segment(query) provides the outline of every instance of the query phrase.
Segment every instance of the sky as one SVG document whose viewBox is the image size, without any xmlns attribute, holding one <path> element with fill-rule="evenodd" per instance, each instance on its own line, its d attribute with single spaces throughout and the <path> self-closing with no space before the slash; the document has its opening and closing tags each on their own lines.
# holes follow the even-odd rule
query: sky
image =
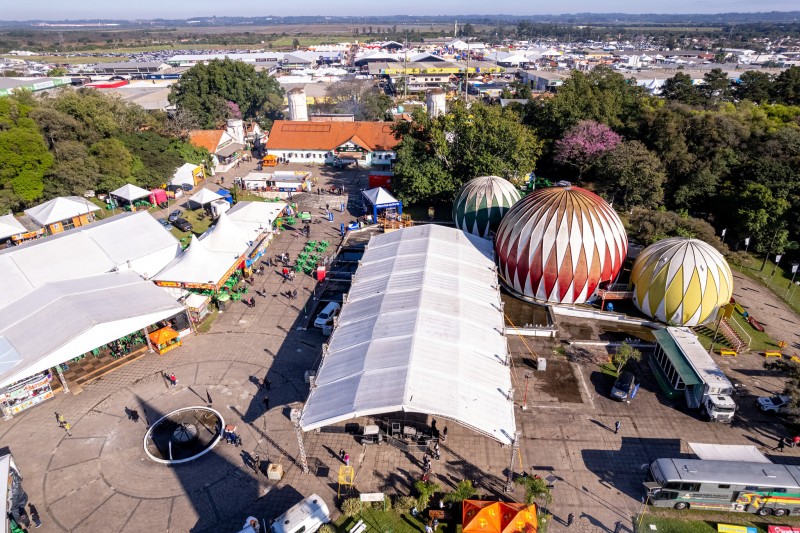
<svg viewBox="0 0 800 533">
<path fill-rule="evenodd" d="M 1 20 L 112 18 L 126 19 L 149 18 L 173 18 L 182 19 L 202 16 L 335 15 L 382 15 L 405 14 L 429 15 L 492 14 L 488 9 L 495 8 L 494 13 L 521 15 L 556 14 L 586 12 L 605 13 L 612 12 L 635 13 L 707 13 L 799 10 L 800 6 L 796 0 L 654 0 L 648 3 L 637 0 L 561 0 L 557 2 L 521 0 L 508 0 L 495 4 L 481 0 L 405 0 L 401 2 L 375 2 L 367 0 L 301 0 L 277 2 L 257 2 L 241 0 L 138 0 L 134 2 L 100 2 L 96 0 L 38 0 L 31 2 L 21 2 L 13 0 L 0 0 L 0 16 Z"/>
</svg>

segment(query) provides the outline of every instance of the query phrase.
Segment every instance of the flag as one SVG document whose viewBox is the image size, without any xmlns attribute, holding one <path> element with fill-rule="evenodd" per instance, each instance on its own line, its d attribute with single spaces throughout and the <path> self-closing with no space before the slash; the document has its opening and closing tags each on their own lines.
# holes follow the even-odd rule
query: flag
<svg viewBox="0 0 800 533">
<path fill-rule="evenodd" d="M 775 259 L 776 265 L 779 263 L 783 255 L 779 254 L 775 256 Z"/>
<path fill-rule="evenodd" d="M 791 271 L 793 274 L 797 272 L 799 264 L 794 264 L 792 265 L 792 269 Z"/>
<path fill-rule="evenodd" d="M 749 246 L 750 238 L 751 237 L 748 237 L 744 239 L 744 242 L 746 246 Z"/>
<path fill-rule="evenodd" d="M 723 229 L 721 232 L 721 236 L 724 237 L 726 236 L 727 229 Z"/>
</svg>

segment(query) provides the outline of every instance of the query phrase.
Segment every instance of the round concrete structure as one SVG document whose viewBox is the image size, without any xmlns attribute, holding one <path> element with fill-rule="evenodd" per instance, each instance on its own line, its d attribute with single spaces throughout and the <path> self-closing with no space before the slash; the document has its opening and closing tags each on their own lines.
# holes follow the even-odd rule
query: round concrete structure
<svg viewBox="0 0 800 533">
<path fill-rule="evenodd" d="M 150 459 L 159 463 L 172 465 L 185 463 L 203 456 L 216 446 L 221 441 L 224 425 L 224 420 L 219 412 L 211 408 L 203 406 L 193 406 L 175 410 L 163 416 L 148 428 L 143 441 L 144 450 Z"/>
</svg>

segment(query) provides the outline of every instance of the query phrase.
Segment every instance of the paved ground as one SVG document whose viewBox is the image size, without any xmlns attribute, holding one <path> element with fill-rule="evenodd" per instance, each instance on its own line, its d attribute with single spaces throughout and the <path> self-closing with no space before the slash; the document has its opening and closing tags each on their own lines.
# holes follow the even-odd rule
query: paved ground
<svg viewBox="0 0 800 533">
<path fill-rule="evenodd" d="M 420 457 L 388 446 L 359 446 L 344 433 L 308 433 L 304 437 L 311 473 L 304 476 L 297 464 L 298 446 L 289 416 L 290 407 L 301 405 L 308 393 L 303 373 L 316 367 L 324 338 L 318 330 L 300 330 L 315 303 L 307 301 L 314 282 L 300 275 L 294 283 L 301 297 L 291 301 L 279 293 L 289 288 L 275 272 L 256 278 L 256 286 L 268 292 L 252 310 L 237 302 L 217 319 L 209 333 L 186 339 L 184 346 L 163 356 L 149 355 L 87 386 L 79 396 L 63 395 L 0 425 L 0 440 L 13 452 L 25 478 L 24 485 L 46 524 L 39 531 L 237 531 L 250 514 L 269 520 L 312 491 L 321 494 L 333 509 L 337 491 L 338 449 L 345 448 L 354 460 L 358 490 L 407 493 L 420 472 Z M 517 405 L 527 400 L 528 410 L 516 410 L 523 439 L 516 470 L 554 476 L 553 531 L 564 530 L 567 514 L 574 513 L 576 520 L 570 531 L 615 531 L 630 531 L 632 515 L 640 509 L 642 466 L 658 457 L 688 452 L 687 442 L 756 444 L 769 454 L 782 430 L 777 420 L 754 411 L 751 398 L 742 401 L 741 418 L 734 427 L 707 423 L 665 400 L 643 364 L 644 384 L 639 396 L 630 404 L 608 400 L 609 384 L 597 370 L 592 353 L 579 353 L 571 360 L 553 350 L 553 343 L 511 340 Z M 125 408 L 135 408 L 150 421 L 175 408 L 209 403 L 236 426 L 244 441 L 241 449 L 222 443 L 212 453 L 188 465 L 170 468 L 149 461 L 141 448 L 146 424 L 127 419 Z M 463 479 L 474 479 L 483 494 L 502 496 L 512 450 L 451 423 L 441 460 L 434 464 L 435 479 L 447 488 Z M 755 395 L 780 389 L 780 379 L 763 372 L 760 359 L 752 355 L 723 361 L 731 376 L 750 384 Z M 249 463 L 256 452 L 265 461 L 282 464 L 286 477 L 277 484 L 253 473 Z M 271 246 L 273 254 L 288 250 L 294 257 L 305 243 L 292 232 L 283 232 Z M 336 238 L 339 222 L 353 218 L 345 212 L 332 223 L 313 224 L 314 238 Z M 547 372 L 534 371 L 528 346 L 552 362 Z M 57 426 L 53 412 L 58 410 L 74 425 L 71 437 Z M 336 173 L 337 182 L 365 181 L 363 172 Z M 307 194 L 301 202 L 319 211 L 326 198 Z M 778 460 L 800 463 L 800 449 L 785 451 Z M 254 381 L 267 375 L 273 386 L 269 392 L 259 391 Z M 179 386 L 169 387 L 161 376 L 165 370 L 177 374 Z M 622 424 L 618 436 L 610 429 L 618 419 Z M 270 409 L 265 413 L 263 395 L 269 394 Z M 507 496 L 522 498 L 519 490 Z M 349 186 L 355 197 L 359 187 Z"/>
</svg>

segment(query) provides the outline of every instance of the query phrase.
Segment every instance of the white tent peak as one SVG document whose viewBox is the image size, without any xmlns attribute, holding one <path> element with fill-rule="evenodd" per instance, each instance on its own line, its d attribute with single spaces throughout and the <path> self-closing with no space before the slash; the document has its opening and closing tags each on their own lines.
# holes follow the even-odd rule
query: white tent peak
<svg viewBox="0 0 800 533">
<path fill-rule="evenodd" d="M 219 194 L 206 188 L 203 188 L 189 198 L 189 202 L 191 202 L 202 206 L 207 204 L 215 200 L 224 198 Z"/>
<path fill-rule="evenodd" d="M 389 191 L 382 187 L 376 187 L 378 188 L 369 189 L 362 192 L 365 198 L 369 201 L 371 205 L 378 206 L 388 204 L 398 203 L 398 201 Z"/>
<path fill-rule="evenodd" d="M 223 212 L 217 220 L 215 225 L 198 240 L 211 251 L 235 253 L 240 254 L 248 249 L 252 240 L 247 231 L 240 227 Z"/>
<path fill-rule="evenodd" d="M 100 208 L 84 198 L 76 196 L 69 196 L 65 197 L 58 197 L 26 210 L 25 213 L 30 216 L 32 220 L 41 226 L 44 226 L 100 210 Z"/>
<path fill-rule="evenodd" d="M 7 214 L 9 215 L 0 216 L 0 239 L 2 239 L 23 233 L 28 231 L 13 214 Z"/>
<path fill-rule="evenodd" d="M 138 199 L 150 196 L 150 191 L 129 183 L 109 193 L 117 197 L 131 202 Z"/>
</svg>

